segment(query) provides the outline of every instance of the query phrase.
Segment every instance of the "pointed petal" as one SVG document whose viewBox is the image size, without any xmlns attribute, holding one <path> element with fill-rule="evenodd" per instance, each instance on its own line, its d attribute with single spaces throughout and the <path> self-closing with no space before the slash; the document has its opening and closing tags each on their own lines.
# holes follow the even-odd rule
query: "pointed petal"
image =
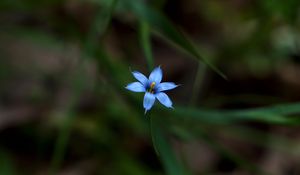
<svg viewBox="0 0 300 175">
<path fill-rule="evenodd" d="M 152 94 L 148 92 L 146 92 L 144 98 L 143 105 L 145 109 L 145 113 L 152 108 L 153 105 L 155 101 L 155 96 Z"/>
<path fill-rule="evenodd" d="M 131 91 L 136 92 L 145 92 L 145 87 L 139 82 L 135 82 L 128 84 L 125 88 Z"/>
<path fill-rule="evenodd" d="M 145 86 L 147 84 L 148 80 L 148 78 L 144 75 L 141 73 L 137 71 L 133 71 L 132 73 L 135 78 Z"/>
<path fill-rule="evenodd" d="M 170 99 L 165 93 L 161 92 L 157 94 L 156 95 L 157 100 L 158 99 L 160 103 L 169 108 L 173 108 L 172 105 L 172 101 Z"/>
<path fill-rule="evenodd" d="M 162 71 L 160 67 L 156 67 L 151 73 L 149 77 L 149 81 L 152 82 L 156 82 L 156 84 L 160 83 L 162 79 Z"/>
<path fill-rule="evenodd" d="M 170 90 L 175 88 L 179 85 L 174 84 L 176 83 L 170 82 L 162 82 L 164 83 L 160 83 L 157 88 L 158 88 L 159 93 L 161 91 L 163 91 Z"/>
</svg>

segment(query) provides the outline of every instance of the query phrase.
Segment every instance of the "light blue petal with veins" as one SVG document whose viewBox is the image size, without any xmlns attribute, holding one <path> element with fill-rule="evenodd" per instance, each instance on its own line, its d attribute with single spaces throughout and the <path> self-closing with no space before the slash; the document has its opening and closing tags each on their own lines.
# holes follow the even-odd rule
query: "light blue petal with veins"
<svg viewBox="0 0 300 175">
<path fill-rule="evenodd" d="M 176 83 L 170 82 L 162 82 L 164 83 L 160 83 L 157 87 L 159 92 L 162 91 L 170 90 L 175 88 L 179 85 L 174 84 Z"/>
<path fill-rule="evenodd" d="M 145 109 L 145 113 L 152 108 L 153 105 L 155 101 L 155 96 L 152 94 L 148 92 L 146 92 L 144 98 L 143 105 Z"/>
<path fill-rule="evenodd" d="M 128 84 L 125 88 L 131 91 L 136 92 L 145 92 L 145 87 L 139 82 L 135 82 Z"/>
<path fill-rule="evenodd" d="M 148 78 L 144 75 L 141 73 L 137 71 L 133 71 L 132 73 L 135 78 L 145 86 L 146 86 L 147 82 L 148 82 Z"/>
<path fill-rule="evenodd" d="M 162 71 L 160 67 L 156 67 L 151 73 L 149 77 L 149 81 L 152 82 L 156 82 L 156 84 L 160 83 L 162 79 Z"/>
<path fill-rule="evenodd" d="M 170 99 L 165 93 L 161 92 L 157 94 L 156 95 L 157 100 L 158 99 L 160 103 L 169 108 L 173 108 L 172 105 L 172 101 Z"/>
</svg>

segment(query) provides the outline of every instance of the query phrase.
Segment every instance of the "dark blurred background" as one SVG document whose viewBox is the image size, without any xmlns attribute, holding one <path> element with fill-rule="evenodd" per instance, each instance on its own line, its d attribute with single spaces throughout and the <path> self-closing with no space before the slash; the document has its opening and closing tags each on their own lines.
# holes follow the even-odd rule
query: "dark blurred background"
<svg viewBox="0 0 300 175">
<path fill-rule="evenodd" d="M 300 96 L 300 0 L 294 0 L 155 0 L 0 0 L 0 175 L 160 175 L 164 174 L 177 175 L 185 174 L 214 175 L 250 175 L 254 174 L 285 175 L 300 175 L 300 136 L 299 132 Z M 174 104 L 175 110 L 166 109 L 157 102 L 146 116 L 142 105 L 143 95 L 127 91 L 124 87 L 135 79 L 131 76 L 131 70 L 138 70 L 149 76 L 153 66 L 161 65 L 164 74 L 163 81 L 171 81 L 182 85 L 168 93 Z"/>
</svg>

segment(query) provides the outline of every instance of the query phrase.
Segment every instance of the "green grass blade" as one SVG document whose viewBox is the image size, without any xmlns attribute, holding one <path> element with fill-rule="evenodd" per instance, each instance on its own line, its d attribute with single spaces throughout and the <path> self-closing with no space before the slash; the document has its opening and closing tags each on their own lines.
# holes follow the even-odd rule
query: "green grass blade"
<svg viewBox="0 0 300 175">
<path fill-rule="evenodd" d="M 159 35 L 167 39 L 173 43 L 177 46 L 178 46 L 184 51 L 188 53 L 198 60 L 202 61 L 206 64 L 213 70 L 225 79 L 227 79 L 227 78 L 224 73 L 223 73 L 215 66 L 208 60 L 202 56 L 200 54 L 198 50 L 195 46 L 185 35 L 175 28 L 175 26 L 165 17 L 157 11 L 151 8 L 140 1 L 134 0 L 124 0 L 123 2 L 123 6 L 124 6 L 138 18 L 142 21 L 146 21 L 151 27 L 151 29 L 153 29 L 157 31 Z"/>
<path fill-rule="evenodd" d="M 276 124 L 288 124 L 286 125 L 300 124 L 300 118 L 292 117 L 287 117 L 288 115 L 299 114 L 300 112 L 300 103 L 294 103 L 292 104 L 288 104 L 276 105 L 268 107 L 264 107 L 251 109 L 237 110 L 209 110 L 192 108 L 178 107 L 173 112 L 175 116 L 179 117 L 183 117 L 186 119 L 194 119 L 211 123 L 226 123 L 242 121 L 255 121 Z"/>
<path fill-rule="evenodd" d="M 150 28 L 148 23 L 144 21 L 141 21 L 139 27 L 140 42 L 144 52 L 145 57 L 147 62 L 148 68 L 150 71 L 154 68 L 154 64 L 152 52 L 151 45 Z"/>
<path fill-rule="evenodd" d="M 99 37 L 104 36 L 107 29 L 111 20 L 112 15 L 115 8 L 118 2 L 118 0 L 111 0 L 105 9 L 99 11 L 96 15 L 94 21 L 90 27 L 90 30 L 84 44 L 84 50 L 85 54 L 89 54 L 95 50 L 96 48 Z"/>
<path fill-rule="evenodd" d="M 200 62 L 198 64 L 196 76 L 194 82 L 193 88 L 192 90 L 192 94 L 190 100 L 190 106 L 195 106 L 197 101 L 200 94 L 200 92 L 204 82 L 206 69 L 206 65 L 205 65 Z"/>
<path fill-rule="evenodd" d="M 66 112 L 67 118 L 62 127 L 56 142 L 51 167 L 50 174 L 56 174 L 58 170 L 62 163 L 66 148 L 67 144 L 72 128 L 72 124 L 75 116 L 74 111 L 75 103 L 78 99 L 84 85 L 84 81 L 82 71 L 82 65 L 80 65 L 76 73 L 74 81 L 71 83 L 74 83 L 72 87 L 76 87 L 74 91 L 75 96 L 73 100 L 74 104 L 70 104 Z M 86 58 L 85 55 L 92 55 L 92 52 L 94 52 L 96 47 L 96 41 L 97 36 L 100 36 L 104 34 L 106 30 L 111 19 L 111 15 L 118 0 L 112 0 L 108 7 L 105 11 L 101 12 L 97 15 L 88 35 L 84 43 L 84 47 L 82 53 L 81 58 Z M 84 62 L 84 59 L 80 61 Z"/>
</svg>

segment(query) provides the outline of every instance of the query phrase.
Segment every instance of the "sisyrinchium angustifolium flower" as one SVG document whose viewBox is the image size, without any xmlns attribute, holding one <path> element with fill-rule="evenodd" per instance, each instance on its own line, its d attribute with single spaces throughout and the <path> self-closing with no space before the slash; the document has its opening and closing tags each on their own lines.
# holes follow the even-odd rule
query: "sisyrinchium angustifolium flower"
<svg viewBox="0 0 300 175">
<path fill-rule="evenodd" d="M 151 73 L 149 77 L 149 78 L 137 71 L 133 71 L 132 73 L 134 77 L 138 80 L 138 82 L 134 82 L 127 85 L 126 88 L 127 89 L 134 92 L 145 92 L 143 103 L 143 107 L 145 108 L 145 113 L 152 108 L 153 104 L 157 98 L 159 102 L 165 106 L 169 108 L 173 108 L 172 106 L 172 102 L 168 96 L 164 91 L 170 90 L 175 88 L 179 86 L 172 82 L 161 82 L 162 78 L 162 71 L 160 67 L 156 67 Z"/>
</svg>

